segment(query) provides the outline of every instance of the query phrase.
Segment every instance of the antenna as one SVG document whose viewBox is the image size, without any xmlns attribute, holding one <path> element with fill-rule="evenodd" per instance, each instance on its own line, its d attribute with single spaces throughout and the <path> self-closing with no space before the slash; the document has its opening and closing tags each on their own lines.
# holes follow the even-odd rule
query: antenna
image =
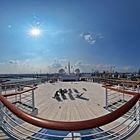
<svg viewBox="0 0 140 140">
<path fill-rule="evenodd" d="M 70 76 L 70 62 L 68 62 L 68 73 Z"/>
</svg>

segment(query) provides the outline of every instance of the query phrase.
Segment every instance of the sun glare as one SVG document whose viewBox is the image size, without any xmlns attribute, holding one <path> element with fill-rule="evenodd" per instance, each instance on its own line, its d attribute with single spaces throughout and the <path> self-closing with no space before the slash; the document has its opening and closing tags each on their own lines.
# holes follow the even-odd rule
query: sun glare
<svg viewBox="0 0 140 140">
<path fill-rule="evenodd" d="M 37 28 L 32 28 L 31 30 L 30 28 L 29 34 L 34 37 L 38 37 L 41 36 L 42 32 L 41 29 Z"/>
</svg>

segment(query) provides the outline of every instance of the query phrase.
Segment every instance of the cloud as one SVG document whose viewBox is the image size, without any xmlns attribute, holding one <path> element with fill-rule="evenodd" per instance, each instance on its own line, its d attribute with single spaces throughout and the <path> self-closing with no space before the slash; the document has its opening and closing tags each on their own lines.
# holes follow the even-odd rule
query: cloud
<svg viewBox="0 0 140 140">
<path fill-rule="evenodd" d="M 58 62 L 56 62 L 52 64 L 51 67 L 56 68 L 57 69 L 62 67 L 62 65 Z"/>
<path fill-rule="evenodd" d="M 73 33 L 73 30 L 69 29 L 70 30 L 63 29 L 51 28 L 47 30 L 46 31 L 47 34 L 45 34 L 51 37 L 51 38 L 55 38 L 61 36 L 59 37 L 66 35 L 71 34 L 69 33 Z"/>
<path fill-rule="evenodd" d="M 54 68 L 60 68 L 65 66 L 66 64 L 67 66 L 68 60 L 66 59 L 61 59 L 55 58 L 50 66 Z"/>
<path fill-rule="evenodd" d="M 9 60 L 9 63 L 12 64 L 19 64 L 19 61 L 17 60 Z"/>
<path fill-rule="evenodd" d="M 104 38 L 104 36 L 100 33 L 86 32 L 83 33 L 82 34 L 81 32 L 80 37 L 84 40 L 89 44 L 92 45 L 99 41 L 100 40 Z"/>
<path fill-rule="evenodd" d="M 138 69 L 134 66 L 127 65 L 127 66 L 120 67 L 122 66 L 118 67 L 118 71 L 125 72 L 136 72 L 137 70 Z"/>
<path fill-rule="evenodd" d="M 10 30 L 12 27 L 12 25 L 9 24 L 8 27 Z"/>
<path fill-rule="evenodd" d="M 26 59 L 22 60 L 14 59 L 2 61 L 0 61 L 0 65 L 1 69 L 0 68 L 0 73 L 41 73 L 57 73 L 62 67 L 67 73 L 68 69 L 66 68 L 67 66 L 69 61 L 67 59 L 63 58 L 62 59 L 56 58 L 55 59 L 50 61 L 51 62 L 43 62 L 41 58 L 33 58 L 31 59 Z M 76 69 L 79 68 L 81 72 L 86 72 L 90 73 L 98 70 L 99 72 L 108 71 L 126 72 L 135 72 L 139 69 L 135 66 L 129 65 L 120 66 L 111 64 L 105 64 L 101 63 L 95 64 L 85 63 L 85 61 L 79 59 L 77 62 L 71 62 L 71 66 L 72 66 L 71 72 L 72 72 Z M 44 63 L 41 63 L 42 62 Z"/>
<path fill-rule="evenodd" d="M 68 61 L 65 59 L 61 59 L 55 58 L 51 64 L 47 66 L 49 73 L 54 73 L 58 72 L 60 68 L 65 68 L 66 65 Z"/>
<path fill-rule="evenodd" d="M 101 72 L 105 71 L 103 70 L 107 71 L 114 70 L 115 72 L 117 67 L 113 65 L 107 64 L 94 64 L 84 63 L 81 61 L 79 61 L 75 64 L 76 68 L 78 68 L 83 72 L 88 72 L 97 71 L 97 70 Z"/>
<path fill-rule="evenodd" d="M 4 61 L 0 61 L 0 65 L 1 65 L 6 63 Z"/>
<path fill-rule="evenodd" d="M 71 30 L 55 30 L 53 31 L 52 29 L 51 34 L 54 35 L 58 35 L 63 34 L 61 35 L 66 34 L 71 32 Z"/>
<path fill-rule="evenodd" d="M 99 39 L 103 39 L 105 37 L 100 33 L 96 34 L 96 35 Z"/>
<path fill-rule="evenodd" d="M 95 65 L 97 64 L 91 64 L 79 62 L 77 62 L 76 65 L 77 69 L 78 68 L 83 72 L 92 72 L 94 69 L 94 71 L 99 70 L 101 70 L 103 66 L 100 64 Z"/>
<path fill-rule="evenodd" d="M 2 64 L 2 70 L 1 68 L 0 73 L 32 73 L 35 69 L 35 71 L 39 71 L 39 69 L 36 65 L 34 66 L 33 67 L 33 62 L 35 62 L 31 59 L 27 59 L 23 60 L 13 59 L 15 60 L 8 60 L 2 63 L 1 62 L 0 64 Z"/>
<path fill-rule="evenodd" d="M 81 66 L 82 65 L 82 61 L 77 61 L 75 65 L 77 66 Z"/>
<path fill-rule="evenodd" d="M 117 72 L 115 71 L 120 72 L 136 72 L 138 68 L 134 66 L 130 65 L 126 66 L 121 66 L 110 64 L 94 64 L 84 63 L 80 61 L 80 62 L 78 61 L 75 66 L 81 70 L 81 72 L 90 72 L 99 70 L 97 71 L 102 72 L 105 70 L 106 71 L 110 71 L 108 72 L 112 71 Z"/>
<path fill-rule="evenodd" d="M 95 44 L 96 40 L 96 38 L 93 33 L 92 33 L 86 32 L 88 33 L 83 33 L 79 35 L 87 42 L 92 45 L 93 44 Z"/>
<path fill-rule="evenodd" d="M 31 61 L 33 60 L 27 59 L 23 60 L 10 60 L 9 59 L 8 64 L 15 65 L 20 65 L 18 66 L 25 65 L 30 65 L 28 64 L 33 62 Z M 5 61 L 5 63 L 6 63 L 6 62 Z"/>
</svg>

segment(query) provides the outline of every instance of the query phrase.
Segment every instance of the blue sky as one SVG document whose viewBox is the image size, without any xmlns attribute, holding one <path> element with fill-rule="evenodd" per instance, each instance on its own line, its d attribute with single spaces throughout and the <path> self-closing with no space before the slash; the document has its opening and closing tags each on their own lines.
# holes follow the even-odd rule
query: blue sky
<svg viewBox="0 0 140 140">
<path fill-rule="evenodd" d="M 79 68 L 83 71 L 87 72 L 91 72 L 91 69 L 108 70 L 115 65 L 115 71 L 137 71 L 140 66 L 139 62 L 140 58 L 139 51 L 140 53 L 140 4 L 139 0 L 69 0 L 18 0 L 1 0 L 0 3 L 0 50 L 0 73 L 17 73 L 46 72 L 54 72 L 63 67 L 70 61 L 75 68 Z M 39 37 L 34 37 L 28 34 L 29 30 L 33 27 L 39 27 L 42 31 L 42 35 Z"/>
</svg>

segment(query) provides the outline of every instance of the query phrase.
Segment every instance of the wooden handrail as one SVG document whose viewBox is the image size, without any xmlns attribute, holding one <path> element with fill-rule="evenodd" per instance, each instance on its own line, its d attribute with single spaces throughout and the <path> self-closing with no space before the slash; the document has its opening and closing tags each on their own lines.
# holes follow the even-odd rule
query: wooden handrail
<svg viewBox="0 0 140 140">
<path fill-rule="evenodd" d="M 38 87 L 31 87 L 28 89 L 24 90 L 11 93 L 3 94 L 4 97 L 7 97 L 16 95 L 20 94 L 31 91 L 32 90 L 34 90 Z"/>
<path fill-rule="evenodd" d="M 57 121 L 49 120 L 37 117 L 32 116 L 15 107 L 15 106 L 6 99 L 2 96 L 4 95 L 0 95 L 0 101 L 14 114 L 18 117 L 26 122 L 27 122 L 36 126 L 43 128 L 47 128 L 57 130 L 65 130 L 70 131 L 81 130 L 93 128 L 99 127 L 109 123 L 117 119 L 123 115 L 131 109 L 136 103 L 139 99 L 140 98 L 140 94 L 135 94 L 134 97 L 122 106 L 116 110 L 110 113 L 100 117 L 88 120 L 82 121 L 69 122 L 63 121 Z"/>
<path fill-rule="evenodd" d="M 137 81 L 124 81 L 119 84 L 129 85 L 133 85 L 132 86 L 134 85 L 135 86 L 139 84 L 139 82 Z"/>
<path fill-rule="evenodd" d="M 137 95 L 138 93 L 137 92 L 133 92 L 120 89 L 114 88 L 113 88 L 110 86 L 102 86 L 102 87 L 115 91 L 122 93 L 133 95 Z"/>
</svg>

